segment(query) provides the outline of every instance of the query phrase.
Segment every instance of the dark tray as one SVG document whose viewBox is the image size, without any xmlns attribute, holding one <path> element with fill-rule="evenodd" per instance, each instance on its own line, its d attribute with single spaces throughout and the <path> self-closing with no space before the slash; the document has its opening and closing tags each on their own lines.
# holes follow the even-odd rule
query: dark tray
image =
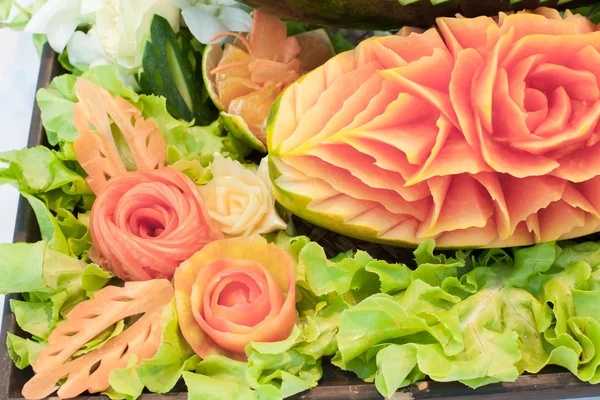
<svg viewBox="0 0 600 400">
<path fill-rule="evenodd" d="M 516 382 L 490 385 L 474 390 L 458 383 L 444 383 L 429 381 L 420 382 L 400 390 L 393 398 L 398 400 L 443 398 L 448 399 L 471 399 L 475 398 L 494 399 L 523 399 L 533 396 L 543 399 L 559 399 L 600 396 L 600 386 L 595 386 L 580 381 L 570 373 L 558 368 L 548 368 L 538 374 L 521 376 Z M 366 384 L 352 374 L 344 372 L 324 361 L 324 375 L 318 387 L 307 392 L 294 396 L 294 399 L 311 400 L 369 400 L 382 398 L 373 384 Z M 21 371 L 15 367 L 9 357 L 5 343 L 8 331 L 19 335 L 25 334 L 18 327 L 9 307 L 9 300 L 18 296 L 9 294 L 5 300 L 0 341 L 0 400 L 11 400 L 22 399 L 21 390 L 26 381 L 32 377 L 31 367 Z M 37 242 L 40 238 L 39 229 L 33 212 L 26 200 L 20 198 L 13 242 Z M 54 76 L 64 73 L 51 49 L 46 44 L 41 57 L 41 65 L 38 80 L 38 89 L 47 87 Z M 45 134 L 41 121 L 39 108 L 34 104 L 28 146 L 47 145 Z M 187 399 L 186 387 L 180 382 L 169 395 L 164 395 L 146 393 L 141 396 L 141 400 L 182 400 Z M 322 243 L 328 239 L 322 229 L 305 229 L 303 233 Z M 336 240 L 337 247 L 345 245 L 363 247 L 363 245 L 349 241 Z M 84 395 L 75 398 L 79 400 L 97 400 L 104 397 L 96 395 Z M 368 243 L 365 248 L 370 248 Z"/>
</svg>

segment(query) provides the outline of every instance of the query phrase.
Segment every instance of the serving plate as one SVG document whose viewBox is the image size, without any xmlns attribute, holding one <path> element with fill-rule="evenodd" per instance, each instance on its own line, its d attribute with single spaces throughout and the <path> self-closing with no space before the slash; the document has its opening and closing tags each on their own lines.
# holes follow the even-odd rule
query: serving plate
<svg viewBox="0 0 600 400">
<path fill-rule="evenodd" d="M 493 399 L 523 399 L 536 396 L 542 399 L 561 399 L 600 396 L 600 385 L 595 386 L 580 381 L 570 373 L 561 368 L 548 368 L 535 375 L 523 375 L 515 382 L 489 385 L 473 390 L 457 382 L 445 383 L 429 381 L 419 382 L 397 392 L 393 398 L 397 400 L 420 399 L 472 399 L 476 398 Z M 315 400 L 373 400 L 382 398 L 373 384 L 366 384 L 352 374 L 343 372 L 324 361 L 324 375 L 318 387 L 309 391 L 296 395 L 292 399 Z M 0 370 L 3 376 L 0 380 L 0 400 L 13 400 L 22 399 L 21 390 L 26 381 L 32 377 L 31 367 L 21 371 L 15 367 L 10 358 L 5 344 L 8 332 L 20 335 L 24 335 L 17 325 L 9 306 L 9 300 L 19 296 L 9 294 L 5 300 L 2 327 L 0 334 Z M 360 242 L 338 236 L 300 221 L 295 221 L 299 232 L 322 244 L 331 255 L 355 247 L 366 249 L 375 257 L 396 260 L 410 264 L 409 251 Z M 25 199 L 20 198 L 13 242 L 35 242 L 41 239 L 34 213 Z M 54 53 L 47 44 L 43 50 L 37 88 L 47 88 L 53 77 L 64 73 Z M 38 107 L 34 105 L 28 143 L 28 147 L 40 145 L 48 146 Z M 187 396 L 185 385 L 181 381 L 171 393 L 165 395 L 146 393 L 141 396 L 140 400 L 185 400 Z M 74 398 L 80 400 L 97 400 L 104 397 L 97 395 L 86 395 Z"/>
</svg>

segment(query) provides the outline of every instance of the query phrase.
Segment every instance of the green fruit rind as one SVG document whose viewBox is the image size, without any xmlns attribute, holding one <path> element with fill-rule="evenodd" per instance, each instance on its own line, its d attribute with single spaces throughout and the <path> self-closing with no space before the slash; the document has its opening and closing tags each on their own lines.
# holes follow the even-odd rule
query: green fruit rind
<svg viewBox="0 0 600 400">
<path fill-rule="evenodd" d="M 290 85 L 284 89 L 276 99 L 272 105 L 267 119 L 266 126 L 266 138 L 267 146 L 269 154 L 279 155 L 279 151 L 281 147 L 282 141 L 277 148 L 273 148 L 273 136 L 275 132 L 275 128 L 280 106 L 281 100 L 288 90 L 294 90 L 295 85 L 301 83 L 305 78 L 308 74 L 305 74 L 298 79 L 294 84 Z"/>
<path fill-rule="evenodd" d="M 209 96 L 219 111 L 225 111 L 218 97 L 218 95 L 214 86 L 214 79 L 210 76 L 210 71 L 217 67 L 220 60 L 222 58 L 223 52 L 222 48 L 220 44 L 216 44 L 212 45 L 207 45 L 204 50 L 202 60 L 202 72 L 203 80 Z"/>
<path fill-rule="evenodd" d="M 273 139 L 272 139 L 275 129 L 277 117 L 279 110 L 282 97 L 286 93 L 287 89 L 285 89 L 276 99 L 272 105 L 270 109 L 266 124 L 266 136 L 267 148 L 269 149 L 269 153 L 277 155 L 280 147 L 279 145 L 277 149 L 273 149 Z"/>
<path fill-rule="evenodd" d="M 267 152 L 266 146 L 258 139 L 255 136 L 250 130 L 245 121 L 239 116 L 231 114 L 225 112 L 221 112 L 221 117 L 225 128 L 237 139 L 241 142 L 247 145 L 253 149 L 263 153 Z"/>
<path fill-rule="evenodd" d="M 269 155 L 269 172 L 271 180 L 273 184 L 273 193 L 276 200 L 285 208 L 304 220 L 319 226 L 336 227 L 335 231 L 340 234 L 348 236 L 356 239 L 402 247 L 415 247 L 414 243 L 405 242 L 394 240 L 377 239 L 378 233 L 376 230 L 366 225 L 347 225 L 341 216 L 327 214 L 311 211 L 308 206 L 313 199 L 300 194 L 288 191 L 282 188 L 277 184 L 277 180 L 282 174 L 277 167 L 274 155 Z"/>
</svg>

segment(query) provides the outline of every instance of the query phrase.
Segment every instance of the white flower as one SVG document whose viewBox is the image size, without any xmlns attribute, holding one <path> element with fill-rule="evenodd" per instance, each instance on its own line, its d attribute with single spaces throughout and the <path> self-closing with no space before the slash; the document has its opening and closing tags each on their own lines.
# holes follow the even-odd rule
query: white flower
<svg viewBox="0 0 600 400">
<path fill-rule="evenodd" d="M 93 22 L 94 18 L 93 10 L 98 6 L 98 0 L 65 0 L 49 0 L 34 14 L 26 26 L 25 31 L 30 33 L 43 34 L 47 35 L 48 41 L 53 50 L 58 53 L 62 53 L 78 26 L 82 24 L 89 24 Z"/>
<path fill-rule="evenodd" d="M 268 162 L 266 156 L 261 162 L 256 172 L 246 168 L 239 162 L 226 158 L 219 154 L 215 154 L 214 160 L 209 166 L 214 179 L 199 188 L 206 203 L 210 217 L 221 226 L 222 232 L 229 236 L 249 236 L 253 234 L 264 234 L 286 228 L 286 224 L 277 213 L 270 180 L 268 174 Z"/>
<path fill-rule="evenodd" d="M 79 31 L 75 32 L 72 37 L 67 46 L 67 50 L 70 64 L 83 71 L 84 71 L 97 65 L 106 65 L 109 61 L 105 54 L 101 44 L 97 36 L 95 28 L 91 28 L 86 35 L 86 33 Z"/>
<path fill-rule="evenodd" d="M 178 9 L 171 0 L 103 0 L 105 5 L 96 11 L 96 31 L 101 44 L 108 59 L 127 69 L 136 69 L 140 67 L 145 44 L 149 36 L 150 25 L 154 15 L 160 15 L 166 19 L 174 30 L 178 32 L 180 14 Z"/>
<path fill-rule="evenodd" d="M 186 25 L 197 40 L 204 44 L 208 44 L 216 36 L 222 33 L 229 32 L 250 32 L 252 24 L 252 18 L 244 8 L 234 0 L 173 0 L 176 5 L 182 9 L 182 15 Z"/>
<path fill-rule="evenodd" d="M 96 29 L 92 28 L 86 33 L 79 31 L 75 32 L 72 37 L 67 46 L 68 57 L 71 65 L 75 66 L 79 70 L 84 71 L 97 66 L 112 64 L 106 55 L 96 33 Z M 139 86 L 135 78 L 135 70 L 128 70 L 119 66 L 119 80 L 126 86 L 130 86 L 137 90 Z"/>
</svg>

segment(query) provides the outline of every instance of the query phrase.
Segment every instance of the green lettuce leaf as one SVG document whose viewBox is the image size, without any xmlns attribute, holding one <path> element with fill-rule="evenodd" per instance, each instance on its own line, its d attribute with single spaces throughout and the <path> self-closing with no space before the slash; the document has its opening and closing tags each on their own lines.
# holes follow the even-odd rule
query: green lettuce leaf
<svg viewBox="0 0 600 400">
<path fill-rule="evenodd" d="M 137 365 L 138 361 L 137 357 L 134 353 L 128 361 L 127 368 L 113 369 L 109 375 L 109 381 L 111 385 L 103 394 L 107 395 L 111 400 L 135 400 L 141 395 L 144 388 L 144 384 L 141 381 L 137 372 Z"/>
<path fill-rule="evenodd" d="M 112 388 L 108 393 L 112 399 L 128 399 L 137 397 L 144 387 L 155 393 L 168 393 L 181 377 L 183 372 L 195 369 L 199 359 L 187 343 L 180 332 L 174 300 L 164 309 L 161 319 L 161 343 L 153 358 L 141 360 L 138 365 L 130 364 L 126 368 L 113 370 L 108 378 Z"/>
<path fill-rule="evenodd" d="M 300 269 L 306 271 L 307 280 L 315 294 L 319 296 L 331 293 L 343 294 L 349 292 L 351 288 L 354 276 L 359 270 L 363 269 L 368 262 L 373 260 L 365 251 L 359 251 L 352 256 L 345 256 L 338 259 L 327 260 L 323 248 L 316 243 L 312 242 L 306 245 L 299 254 Z"/>
<path fill-rule="evenodd" d="M 7 341 L 6 343 L 9 355 L 17 368 L 22 369 L 34 364 L 39 356 L 42 350 L 46 347 L 46 343 L 40 343 L 34 340 L 22 338 L 9 332 L 7 335 Z"/>
<path fill-rule="evenodd" d="M 10 300 L 10 307 L 20 328 L 26 332 L 30 333 L 36 338 L 46 340 L 60 319 L 60 311 L 67 297 L 66 291 L 60 291 L 50 297 L 47 301 L 41 302 L 22 301 L 13 299 Z"/>
<path fill-rule="evenodd" d="M 274 386 L 268 385 L 260 387 L 258 390 L 254 390 L 248 386 L 244 379 L 247 364 L 239 361 L 232 360 L 226 357 L 220 356 L 210 356 L 198 364 L 196 371 L 198 373 L 186 372 L 183 373 L 183 377 L 188 390 L 188 400 L 251 400 L 255 399 L 276 400 L 282 398 L 281 394 Z"/>
<path fill-rule="evenodd" d="M 351 371 L 367 381 L 374 381 L 379 391 L 389 399 L 397 390 L 427 376 L 436 381 L 459 381 L 473 388 L 492 383 L 514 381 L 523 372 L 536 373 L 549 364 L 565 367 L 583 380 L 593 383 L 600 382 L 600 358 L 596 344 L 600 338 L 600 291 L 597 283 L 600 275 L 595 274 L 599 262 L 597 245 L 565 243 L 562 248 L 550 243 L 514 250 L 514 257 L 500 250 L 489 250 L 470 260 L 470 270 L 464 271 L 466 254 L 458 253 L 456 259 L 433 255 L 433 243 L 425 241 L 415 253 L 418 268 L 410 273 L 410 282 L 406 277 L 406 271 L 400 274 L 406 287 L 399 286 L 395 295 L 375 294 L 341 312 L 337 337 L 338 351 L 333 360 L 334 364 Z"/>
<path fill-rule="evenodd" d="M 87 186 L 83 177 L 67 167 L 56 155 L 52 150 L 42 146 L 27 148 L 0 153 L 0 161 L 10 164 L 7 168 L 0 170 L 0 178 L 5 183 L 11 183 L 18 187 L 21 191 L 28 193 L 36 193 L 47 192 L 67 186 L 80 185 L 83 189 Z M 90 193 L 88 189 L 85 193 Z"/>
<path fill-rule="evenodd" d="M 28 200 L 36 216 L 42 239 L 48 242 L 49 248 L 58 252 L 76 257 L 80 257 L 88 251 L 92 244 L 88 227 L 89 219 L 89 213 L 80 213 L 77 219 L 69 210 L 62 208 L 58 209 L 55 217 L 42 201 L 32 195 L 24 193 L 22 195 Z"/>
<path fill-rule="evenodd" d="M 64 254 L 70 255 L 71 253 L 67 240 L 57 221 L 42 201 L 31 195 L 23 193 L 23 195 L 29 202 L 36 216 L 42 239 L 48 242 L 48 248 Z"/>
<path fill-rule="evenodd" d="M 33 244 L 21 243 L 0 243 L 0 293 L 3 294 L 27 292 L 33 292 L 45 290 L 47 286 L 43 278 L 43 268 L 46 245 L 46 242 L 42 241 Z"/>
<path fill-rule="evenodd" d="M 48 88 L 39 90 L 36 95 L 36 99 L 41 112 L 42 121 L 50 144 L 54 145 L 58 144 L 59 140 L 68 141 L 73 141 L 79 136 L 73 120 L 73 106 L 77 102 L 77 98 L 74 92 L 74 87 L 77 77 L 74 75 L 66 74 L 57 77 L 53 79 Z"/>
<path fill-rule="evenodd" d="M 42 146 L 0 153 L 0 160 L 9 164 L 6 168 L 0 169 L 0 185 L 9 183 L 16 187 L 22 194 L 34 196 L 44 203 L 37 205 L 36 214 L 38 218 L 43 218 L 43 207 L 56 212 L 61 209 L 71 212 L 79 205 L 83 206 L 89 199 L 94 197 L 85 180 L 83 173 L 77 172 L 70 162 L 61 160 L 58 153 Z"/>
<path fill-rule="evenodd" d="M 167 130 L 166 136 L 167 148 L 167 164 L 173 164 L 180 160 L 198 160 L 204 167 L 208 166 L 213 159 L 215 153 L 220 153 L 225 156 L 237 160 L 242 161 L 244 157 L 250 153 L 251 149 L 237 139 L 225 130 L 222 121 L 219 119 L 207 126 L 189 126 L 188 124 L 180 123 Z"/>
<path fill-rule="evenodd" d="M 57 210 L 55 219 L 59 228 L 66 238 L 69 249 L 74 256 L 80 257 L 89 250 L 92 244 L 89 228 L 89 213 L 79 213 L 76 218 L 69 210 L 62 208 Z"/>
</svg>

